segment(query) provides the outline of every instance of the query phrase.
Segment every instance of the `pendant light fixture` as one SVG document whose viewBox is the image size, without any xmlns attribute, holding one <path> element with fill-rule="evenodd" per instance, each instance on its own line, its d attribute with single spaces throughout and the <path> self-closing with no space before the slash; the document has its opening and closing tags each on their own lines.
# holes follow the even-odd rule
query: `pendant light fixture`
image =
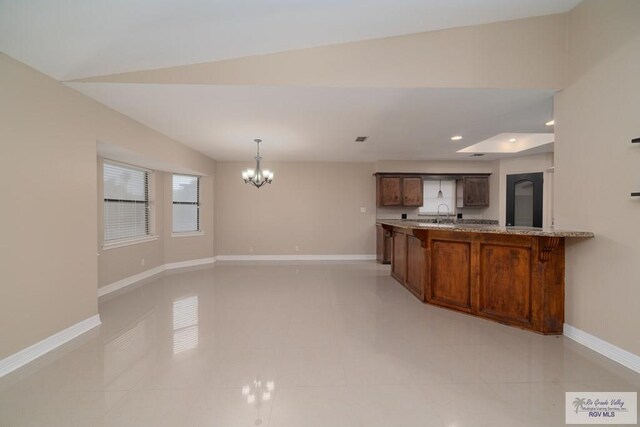
<svg viewBox="0 0 640 427">
<path fill-rule="evenodd" d="M 263 140 L 259 139 L 255 139 L 257 146 L 256 165 L 255 169 L 246 169 L 242 174 L 243 179 L 246 184 L 250 184 L 258 188 L 259 188 L 266 184 L 271 184 L 273 177 L 273 172 L 266 170 L 262 170 L 260 165 L 261 159 L 259 148 L 259 143 Z"/>
<path fill-rule="evenodd" d="M 441 187 L 442 180 L 440 180 L 439 183 L 439 190 L 437 194 L 437 198 L 440 199 L 444 198 L 443 197 L 443 193 Z"/>
</svg>

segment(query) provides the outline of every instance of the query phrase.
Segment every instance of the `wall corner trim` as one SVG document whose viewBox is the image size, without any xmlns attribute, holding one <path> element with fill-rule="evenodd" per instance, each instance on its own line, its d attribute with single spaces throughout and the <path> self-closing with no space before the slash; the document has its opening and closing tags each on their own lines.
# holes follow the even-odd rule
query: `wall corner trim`
<svg viewBox="0 0 640 427">
<path fill-rule="evenodd" d="M 640 356 L 634 354 L 590 334 L 575 327 L 565 323 L 563 335 L 604 356 L 640 374 Z"/>
<path fill-rule="evenodd" d="M 0 361 L 0 378 L 38 358 L 101 324 L 99 313 L 93 316 L 77 323 L 42 340 L 1 360 Z"/>
</svg>

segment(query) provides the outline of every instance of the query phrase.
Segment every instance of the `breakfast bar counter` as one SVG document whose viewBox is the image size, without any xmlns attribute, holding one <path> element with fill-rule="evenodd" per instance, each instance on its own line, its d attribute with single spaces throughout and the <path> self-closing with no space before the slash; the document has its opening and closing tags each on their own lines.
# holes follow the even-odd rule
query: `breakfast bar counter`
<svg viewBox="0 0 640 427">
<path fill-rule="evenodd" d="M 543 334 L 562 334 L 564 319 L 564 304 L 565 238 L 594 238 L 593 233 L 539 228 L 510 227 L 482 224 L 437 224 L 417 221 L 379 220 L 378 225 L 391 235 L 391 275 L 423 302 L 463 312 Z"/>
</svg>

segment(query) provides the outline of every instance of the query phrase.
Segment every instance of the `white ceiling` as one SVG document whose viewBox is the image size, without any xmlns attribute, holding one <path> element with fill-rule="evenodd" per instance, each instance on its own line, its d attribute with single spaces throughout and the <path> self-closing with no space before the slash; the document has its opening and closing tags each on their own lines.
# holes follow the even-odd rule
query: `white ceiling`
<svg viewBox="0 0 640 427">
<path fill-rule="evenodd" d="M 458 151 L 460 153 L 518 153 L 548 144 L 553 143 L 556 136 L 552 133 L 525 133 L 507 132 L 498 134 L 487 139 L 467 147 Z"/>
<path fill-rule="evenodd" d="M 88 83 L 67 83 L 72 87 L 152 128 L 218 160 L 250 160 L 255 154 L 254 138 L 262 138 L 261 150 L 266 161 L 373 161 L 381 159 L 470 159 L 470 154 L 456 151 L 504 132 L 553 132 L 545 124 L 552 116 L 553 90 L 477 89 L 401 89 L 231 86 Z M 356 136 L 370 136 L 366 143 L 354 143 Z M 452 135 L 463 135 L 462 141 L 450 141 Z M 487 160 L 505 156 L 493 154 L 481 158 Z"/>
<path fill-rule="evenodd" d="M 0 0 L 0 51 L 5 53 L 59 80 L 66 80 L 99 75 L 196 63 L 310 47 L 493 22 L 564 12 L 574 7 L 581 0 L 283 0 Z"/>
</svg>

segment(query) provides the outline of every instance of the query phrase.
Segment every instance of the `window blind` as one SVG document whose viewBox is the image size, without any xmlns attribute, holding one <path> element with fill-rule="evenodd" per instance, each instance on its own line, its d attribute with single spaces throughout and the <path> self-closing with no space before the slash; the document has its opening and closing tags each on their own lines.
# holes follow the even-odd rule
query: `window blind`
<svg viewBox="0 0 640 427">
<path fill-rule="evenodd" d="M 422 214 L 437 214 L 438 206 L 445 203 L 449 209 L 449 213 L 453 216 L 456 205 L 456 180 L 442 180 L 441 182 L 437 180 L 425 180 L 423 187 L 423 206 L 418 210 Z M 438 192 L 441 187 L 443 194 L 443 198 L 437 198 Z M 441 214 L 447 214 L 447 209 L 441 206 Z"/>
<path fill-rule="evenodd" d="M 147 236 L 149 232 L 149 203 L 148 190 L 149 172 L 145 170 L 104 161 L 103 165 L 104 199 L 104 241 L 108 241 Z"/>
<path fill-rule="evenodd" d="M 199 177 L 187 175 L 173 175 L 173 232 L 182 232 L 199 231 Z"/>
</svg>

